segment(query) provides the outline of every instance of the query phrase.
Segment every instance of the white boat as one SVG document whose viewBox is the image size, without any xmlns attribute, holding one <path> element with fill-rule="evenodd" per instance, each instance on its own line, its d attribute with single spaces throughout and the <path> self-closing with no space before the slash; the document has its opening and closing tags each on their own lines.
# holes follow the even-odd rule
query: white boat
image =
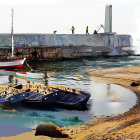
<svg viewBox="0 0 140 140">
<path fill-rule="evenodd" d="M 0 68 L 19 68 L 23 67 L 24 61 L 27 59 L 25 58 L 20 60 L 16 60 L 4 61 L 0 62 Z"/>
<path fill-rule="evenodd" d="M 42 73 L 35 73 L 27 72 L 25 73 L 16 73 L 16 76 L 19 77 L 28 78 L 37 79 L 41 79 L 45 77 L 46 76 Z"/>
<path fill-rule="evenodd" d="M 9 60 L 4 61 L 0 61 L 0 68 L 19 68 L 23 67 L 24 61 L 25 63 L 26 58 L 18 60 L 14 60 L 14 41 L 13 26 L 13 8 L 12 10 L 12 19 L 11 34 L 11 40 L 12 52 L 11 59 Z"/>
<path fill-rule="evenodd" d="M 42 73 L 35 73 L 27 72 L 26 77 L 29 78 L 40 79 L 45 77 L 46 76 Z"/>
</svg>

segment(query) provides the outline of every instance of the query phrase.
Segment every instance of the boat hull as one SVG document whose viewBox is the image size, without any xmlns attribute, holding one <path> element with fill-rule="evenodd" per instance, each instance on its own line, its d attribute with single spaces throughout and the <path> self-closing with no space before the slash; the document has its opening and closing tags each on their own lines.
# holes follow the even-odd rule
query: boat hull
<svg viewBox="0 0 140 140">
<path fill-rule="evenodd" d="M 58 107 L 70 109 L 77 110 L 85 110 L 89 109 L 87 107 L 87 101 L 89 100 L 90 96 L 90 94 L 81 92 L 81 94 L 79 95 L 74 93 L 68 92 L 62 90 L 58 93 L 58 97 L 55 102 L 55 105 Z"/>
<path fill-rule="evenodd" d="M 43 109 L 47 109 L 47 110 L 51 109 L 51 110 L 55 108 L 55 103 L 57 96 L 56 97 L 54 93 L 46 95 L 45 95 L 38 93 L 29 93 L 28 97 L 26 98 L 24 98 L 26 99 L 22 101 L 22 105 L 24 105 L 26 107 L 30 108 Z"/>
<path fill-rule="evenodd" d="M 27 93 L 26 92 L 22 92 L 22 93 L 17 94 L 9 97 L 9 98 L 6 99 L 1 97 L 0 100 L 0 105 L 7 108 L 16 108 L 20 106 L 22 101 L 27 97 Z"/>
<path fill-rule="evenodd" d="M 5 61 L 3 62 L 4 61 L 0 62 L 0 68 L 22 68 L 26 58 L 19 60 L 15 60 Z"/>
<path fill-rule="evenodd" d="M 10 97 L 7 99 L 9 103 L 15 104 L 16 103 L 22 103 L 25 107 L 41 109 L 45 109 L 49 110 L 50 109 L 55 109 L 55 107 L 59 107 L 64 108 L 75 110 L 87 110 L 87 101 L 89 100 L 90 96 L 90 94 L 74 89 L 68 87 L 56 86 L 48 87 L 29 83 L 29 84 L 22 85 L 18 85 L 14 87 L 14 88 L 18 90 L 22 89 L 26 90 L 25 89 L 27 90 L 23 92 Z M 0 99 L 4 99 L 5 95 L 2 94 L 2 98 Z"/>
</svg>

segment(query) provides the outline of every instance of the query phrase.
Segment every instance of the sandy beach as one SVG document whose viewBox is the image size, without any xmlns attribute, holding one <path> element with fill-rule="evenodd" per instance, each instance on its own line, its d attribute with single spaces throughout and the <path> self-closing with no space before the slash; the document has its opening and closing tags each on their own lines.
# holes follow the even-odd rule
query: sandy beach
<svg viewBox="0 0 140 140">
<path fill-rule="evenodd" d="M 129 111 L 120 115 L 114 117 L 98 118 L 92 120 L 81 125 L 76 126 L 67 128 L 64 128 L 65 132 L 66 132 L 71 135 L 72 139 L 81 140 L 108 139 L 136 139 L 134 140 L 140 139 L 140 87 L 139 83 L 140 79 L 140 66 L 129 66 L 131 67 L 120 68 L 100 69 L 94 69 L 86 74 L 91 77 L 92 81 L 102 81 L 102 82 L 118 84 L 130 89 L 130 90 L 134 91 L 136 95 L 138 100 L 136 105 Z M 19 140 L 25 139 L 38 140 L 42 140 L 57 139 L 44 136 L 35 136 L 35 131 L 31 131 L 33 132 L 29 132 L 10 137 L 1 137 L 0 140 L 15 140 L 21 139 Z M 137 82 L 138 84 L 139 85 L 133 87 L 131 86 L 132 82 Z"/>
</svg>

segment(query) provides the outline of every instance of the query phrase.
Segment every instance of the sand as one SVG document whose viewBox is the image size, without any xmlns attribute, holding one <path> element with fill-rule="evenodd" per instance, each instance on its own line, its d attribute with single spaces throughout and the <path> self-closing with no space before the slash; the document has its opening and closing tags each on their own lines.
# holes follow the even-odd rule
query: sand
<svg viewBox="0 0 140 140">
<path fill-rule="evenodd" d="M 110 83 L 118 84 L 130 89 L 130 90 L 134 91 L 138 99 L 137 104 L 129 111 L 120 115 L 114 117 L 98 118 L 92 120 L 85 123 L 81 125 L 73 126 L 75 127 L 64 128 L 67 133 L 71 134 L 72 138 L 72 139 L 81 140 L 96 140 L 113 139 L 111 140 L 118 139 L 123 139 L 121 140 L 132 139 L 136 140 L 140 139 L 140 85 L 133 87 L 132 88 L 131 83 L 136 81 L 140 82 L 140 66 L 129 66 L 131 67 L 121 68 L 101 69 L 96 70 L 94 69 L 86 74 L 94 81 L 100 81 Z M 23 140 L 21 139 L 28 140 L 42 140 L 57 139 L 44 136 L 35 136 L 35 131 L 31 131 L 33 132 L 29 132 L 21 134 L 16 136 L 0 138 L 0 140 Z"/>
</svg>

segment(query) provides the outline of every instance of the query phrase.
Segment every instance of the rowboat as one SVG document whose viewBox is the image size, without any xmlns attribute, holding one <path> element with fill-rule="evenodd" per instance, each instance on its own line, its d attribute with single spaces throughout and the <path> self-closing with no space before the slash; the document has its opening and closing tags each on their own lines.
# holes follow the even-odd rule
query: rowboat
<svg viewBox="0 0 140 140">
<path fill-rule="evenodd" d="M 90 94 L 88 93 L 83 92 L 77 89 L 69 88 L 71 87 L 60 86 L 54 85 L 56 86 L 48 86 L 50 87 L 57 90 L 58 91 L 52 94 L 57 94 L 57 97 L 55 101 L 55 105 L 58 107 L 70 109 L 83 110 L 87 110 L 87 101 L 89 100 L 90 96 Z"/>
<path fill-rule="evenodd" d="M 7 107 L 12 108 L 17 106 L 18 108 L 18 106 L 21 102 L 21 101 L 25 99 L 27 95 L 27 92 L 26 91 L 19 93 L 17 93 L 17 90 L 10 88 L 12 91 L 13 92 L 8 92 L 6 91 L 0 92 L 0 104 Z"/>
<path fill-rule="evenodd" d="M 53 94 L 55 93 L 53 92 L 49 94 L 41 94 L 37 91 L 32 91 L 28 93 L 26 98 L 22 101 L 22 105 L 29 108 L 42 109 L 48 109 L 46 110 L 54 109 L 55 107 L 55 101 L 57 97 L 57 94 Z"/>
<path fill-rule="evenodd" d="M 0 68 L 22 68 L 24 63 L 26 59 L 26 58 L 18 60 L 14 60 L 4 61 L 0 62 Z"/>
<path fill-rule="evenodd" d="M 70 109 L 81 110 L 86 110 L 87 108 L 86 104 L 90 97 L 90 94 L 83 92 L 77 89 L 73 89 L 68 87 L 60 86 L 45 86 L 33 83 L 28 83 L 24 84 L 17 85 L 14 87 L 9 87 L 5 85 L 0 85 L 0 90 L 2 90 L 4 91 L 0 93 L 0 100 L 5 100 L 6 103 L 8 99 L 8 101 L 13 107 L 13 104 L 19 103 L 23 106 L 25 106 L 29 108 L 46 109 L 55 108 L 53 107 L 58 107 Z M 4 98 L 3 93 L 6 95 L 4 96 L 8 95 L 8 98 Z M 21 95 L 24 94 L 24 97 Z M 4 103 L 2 101 L 0 103 Z M 12 99 L 13 101 L 9 100 Z"/>
</svg>

